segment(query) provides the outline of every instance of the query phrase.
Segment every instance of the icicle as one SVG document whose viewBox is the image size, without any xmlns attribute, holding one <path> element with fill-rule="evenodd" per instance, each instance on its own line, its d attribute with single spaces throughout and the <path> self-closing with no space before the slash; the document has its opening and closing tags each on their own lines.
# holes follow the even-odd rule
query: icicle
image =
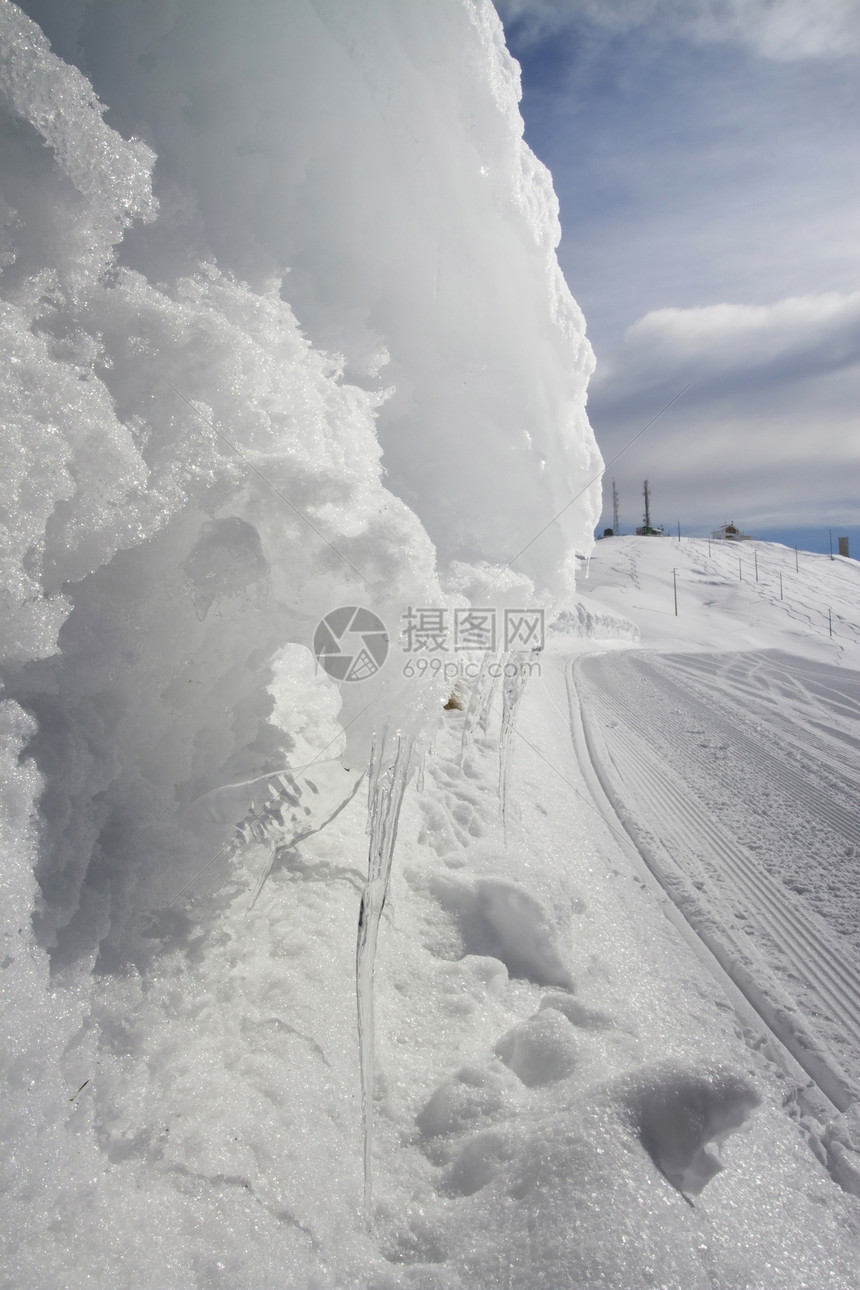
<svg viewBox="0 0 860 1290">
<path fill-rule="evenodd" d="M 385 734 L 378 747 L 374 741 L 369 789 L 369 826 L 370 836 L 367 880 L 361 897 L 356 956 L 356 985 L 364 1141 L 364 1210 L 366 1222 L 371 1220 L 374 1093 L 375 1024 L 374 1019 L 374 969 L 380 919 L 386 898 L 402 802 L 411 767 L 414 736 Z M 389 752 L 389 739 L 395 741 L 393 756 Z"/>
<path fill-rule="evenodd" d="M 486 734 L 488 718 L 501 666 L 491 667 L 492 663 L 499 665 L 501 658 L 485 652 L 464 716 L 459 763 L 461 772 L 465 757 L 474 742 L 475 731 L 478 726 Z"/>
<path fill-rule="evenodd" d="M 367 773 L 368 779 L 367 817 L 365 831 L 368 837 L 371 835 L 373 824 L 373 805 L 376 782 L 377 748 L 377 738 L 374 732 L 372 739 Z"/>
<path fill-rule="evenodd" d="M 506 828 L 506 805 L 508 772 L 510 763 L 511 747 L 515 728 L 518 709 L 530 671 L 530 664 L 534 656 L 534 652 L 516 651 L 506 655 L 502 670 L 504 674 L 502 690 L 503 703 L 499 747 L 499 799 L 503 829 Z"/>
<path fill-rule="evenodd" d="M 486 735 L 493 702 L 498 685 L 499 679 L 503 672 L 504 654 L 500 652 L 494 656 L 487 656 L 487 666 L 480 698 L 479 713 L 479 724 L 482 732 Z M 491 667 L 490 663 L 496 665 Z"/>
</svg>

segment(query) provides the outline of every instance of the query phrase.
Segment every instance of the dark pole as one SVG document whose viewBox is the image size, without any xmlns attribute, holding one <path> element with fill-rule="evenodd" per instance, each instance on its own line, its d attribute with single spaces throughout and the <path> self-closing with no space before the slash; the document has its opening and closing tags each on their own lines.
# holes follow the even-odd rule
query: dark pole
<svg viewBox="0 0 860 1290">
<path fill-rule="evenodd" d="M 829 548 L 830 558 L 831 562 L 834 558 L 833 553 L 832 532 L 832 528 L 829 531 Z"/>
<path fill-rule="evenodd" d="M 681 537 L 680 526 L 680 522 L 678 519 L 677 525 L 678 539 L 680 543 Z"/>
<path fill-rule="evenodd" d="M 832 626 L 832 612 L 830 608 L 828 608 L 829 635 L 832 637 L 833 633 Z"/>
<path fill-rule="evenodd" d="M 754 551 L 755 573 L 755 579 L 757 583 L 759 580 L 758 570 L 757 555 L 757 551 Z"/>
<path fill-rule="evenodd" d="M 739 555 L 738 559 L 739 571 L 739 580 L 742 581 L 743 579 L 742 574 L 742 570 L 741 559 Z"/>
</svg>

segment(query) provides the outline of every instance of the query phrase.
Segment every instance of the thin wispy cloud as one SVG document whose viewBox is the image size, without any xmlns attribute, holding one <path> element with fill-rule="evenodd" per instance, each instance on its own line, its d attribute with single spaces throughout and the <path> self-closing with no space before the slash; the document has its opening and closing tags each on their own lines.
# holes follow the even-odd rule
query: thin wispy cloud
<svg viewBox="0 0 860 1290">
<path fill-rule="evenodd" d="M 813 4 L 808 0 L 498 0 L 497 6 L 504 21 L 520 25 L 523 38 L 536 43 L 575 25 L 589 24 L 608 33 L 623 33 L 644 29 L 680 36 L 696 44 L 736 43 L 763 57 L 779 60 L 845 56 L 860 50 L 860 6 L 856 0 L 828 0 L 823 4 Z"/>
</svg>

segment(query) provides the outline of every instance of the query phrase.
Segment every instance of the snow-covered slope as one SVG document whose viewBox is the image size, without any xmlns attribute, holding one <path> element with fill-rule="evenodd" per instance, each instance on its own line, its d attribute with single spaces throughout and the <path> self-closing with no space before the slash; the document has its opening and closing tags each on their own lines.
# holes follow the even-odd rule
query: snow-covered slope
<svg viewBox="0 0 860 1290">
<path fill-rule="evenodd" d="M 778 544 L 747 541 L 736 543 L 705 539 L 656 538 L 650 543 L 628 536 L 599 542 L 588 568 L 587 582 L 580 584 L 585 606 L 609 608 L 636 621 L 643 646 L 669 650 L 729 650 L 778 649 L 807 658 L 857 669 L 860 638 L 860 565 L 854 560 L 795 550 Z"/>
</svg>

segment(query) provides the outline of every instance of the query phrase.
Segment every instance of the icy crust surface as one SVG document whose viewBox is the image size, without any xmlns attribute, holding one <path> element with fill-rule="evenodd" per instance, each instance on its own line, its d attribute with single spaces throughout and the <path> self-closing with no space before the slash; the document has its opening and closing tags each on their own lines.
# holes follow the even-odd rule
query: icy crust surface
<svg viewBox="0 0 860 1290">
<path fill-rule="evenodd" d="M 579 312 L 560 281 L 553 249 L 559 231 L 548 177 L 522 143 L 516 73 L 489 5 L 456 4 L 433 16 L 421 5 L 304 5 L 239 12 L 231 5 L 32 6 L 61 52 L 87 66 L 125 139 L 78 70 L 61 62 L 18 6 L 3 4 L 2 124 L 4 148 L 0 322 L 9 363 L 0 393 L 4 425 L 3 658 L 8 661 L 7 692 L 39 718 L 32 750 L 46 776 L 39 918 L 46 945 L 65 935 L 70 959 L 122 931 L 134 887 L 144 908 L 223 841 L 224 825 L 257 808 L 253 792 L 211 797 L 220 786 L 257 782 L 290 762 L 290 717 L 271 720 L 270 674 L 286 641 L 309 642 L 316 620 L 339 604 L 370 603 L 393 632 L 407 604 L 442 604 L 430 541 L 406 505 L 383 488 L 376 420 L 405 398 L 413 409 L 385 439 L 388 478 L 413 502 L 418 488 L 398 475 L 397 451 L 422 474 L 421 496 L 471 526 L 467 553 L 498 563 L 545 512 L 552 488 L 568 493 L 598 462 L 582 408 L 590 357 Z M 377 695 L 346 689 L 342 717 L 349 761 L 362 764 L 375 720 L 423 719 L 424 701 L 398 699 L 396 641 Z M 531 565 L 545 595 L 570 579 L 570 547 L 590 542 L 589 491 Z M 553 439 L 522 457 L 524 409 Z M 299 329 L 292 304 L 315 337 L 337 345 L 340 356 L 314 346 Z M 462 540 L 452 525 L 434 535 L 452 551 Z M 518 308 L 501 308 L 492 292 L 512 290 Z M 157 145 L 156 203 L 149 178 L 155 155 L 139 136 Z M 500 503 L 512 487 L 526 508 Z M 519 574 L 523 601 L 534 584 Z"/>
<path fill-rule="evenodd" d="M 154 153 L 138 138 L 127 143 L 100 119 L 106 109 L 96 98 L 91 83 L 75 68 L 64 64 L 53 55 L 41 30 L 26 18 L 18 6 L 5 2 L 0 10 L 0 96 L 13 118 L 29 122 L 53 153 L 57 168 L 84 200 L 77 211 L 52 208 L 50 185 L 63 182 L 54 174 L 17 175 L 14 130 L 7 121 L 4 126 L 4 167 L 7 183 L 43 183 L 41 219 L 54 236 L 72 238 L 87 221 L 95 244 L 88 248 L 84 237 L 79 237 L 78 256 L 61 267 L 71 279 L 106 266 L 112 245 L 120 239 L 130 218 L 153 220 L 158 208 L 150 187 Z M 3 247 L 5 259 L 14 253 L 8 244 Z M 40 220 L 30 222 L 31 237 Z"/>
<path fill-rule="evenodd" d="M 15 164 L 4 172 L 6 250 L 1 318 L 8 363 L 2 385 L 5 612 L 1 632 L 7 691 L 39 719 L 30 750 L 48 780 L 41 806 L 40 937 L 68 960 L 90 955 L 107 938 L 122 939 L 132 896 L 139 913 L 180 888 L 190 863 L 200 863 L 250 805 L 250 782 L 290 762 L 290 713 L 271 717 L 273 670 L 287 641 L 309 642 L 315 621 L 335 605 L 362 597 L 395 622 L 403 601 L 439 601 L 432 546 L 409 510 L 382 487 L 374 417 L 378 396 L 342 382 L 339 365 L 307 342 L 275 284 L 252 291 L 209 265 L 168 285 L 154 286 L 138 271 L 116 266 L 101 274 L 79 274 L 81 243 L 100 269 L 112 262 L 116 229 L 98 214 L 129 210 L 130 173 L 141 189 L 141 154 L 104 125 L 98 105 L 16 8 L 0 9 L 8 46 L 20 46 L 25 75 L 9 76 L 14 92 L 2 126 Z M 249 787 L 188 818 L 179 818 L 202 795 L 239 780 Z M 80 180 L 92 151 L 103 157 L 113 139 L 116 147 L 90 186 Z M 374 696 L 372 686 L 361 704 L 347 694 L 344 725 Z M 372 721 L 351 730 L 359 758 Z M 326 690 L 327 678 L 309 676 L 309 690 Z M 152 213 L 145 187 L 136 209 Z M 22 116 L 31 81 L 34 101 Z"/>
</svg>

